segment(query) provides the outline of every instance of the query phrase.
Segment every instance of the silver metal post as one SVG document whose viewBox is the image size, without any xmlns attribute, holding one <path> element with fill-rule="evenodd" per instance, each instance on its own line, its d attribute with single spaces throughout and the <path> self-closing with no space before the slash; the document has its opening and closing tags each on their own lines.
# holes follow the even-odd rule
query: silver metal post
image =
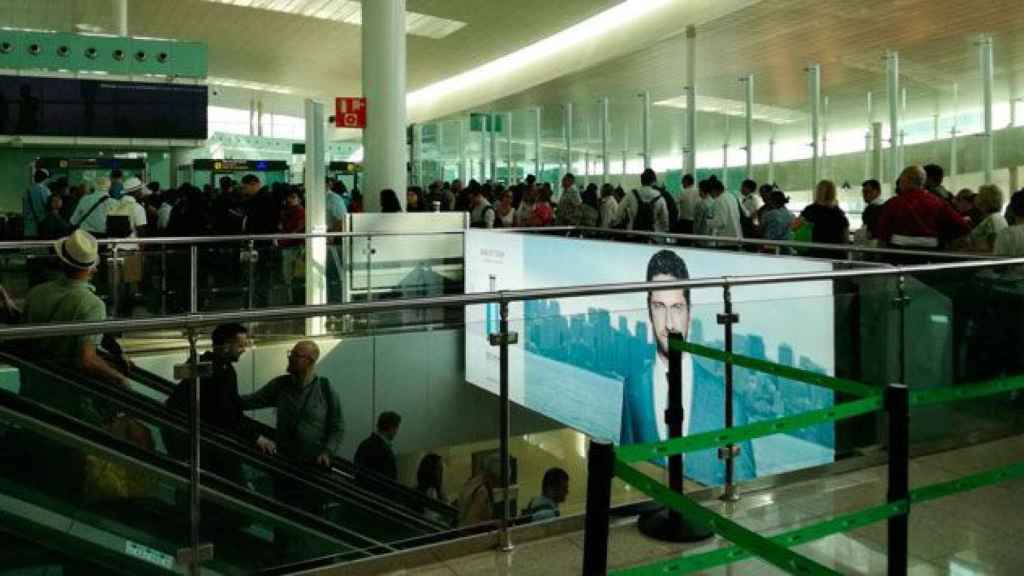
<svg viewBox="0 0 1024 576">
<path fill-rule="evenodd" d="M 959 97 L 958 84 L 954 82 L 953 87 L 954 113 L 951 130 L 950 169 L 950 175 L 955 176 L 958 172 L 958 143 Z"/>
<path fill-rule="evenodd" d="M 696 29 L 693 24 L 686 27 L 686 56 L 687 60 L 686 73 L 686 128 L 685 141 L 686 155 L 686 169 L 696 177 L 696 138 L 697 116 L 696 91 L 695 81 L 697 61 L 696 54 Z"/>
<path fill-rule="evenodd" d="M 373 302 L 372 283 L 372 262 L 375 251 L 372 244 L 372 236 L 368 236 L 366 239 L 365 256 L 366 254 L 366 270 L 367 280 L 366 278 L 367 287 L 366 302 Z"/>
<path fill-rule="evenodd" d="M 198 245 L 192 244 L 190 247 L 190 297 L 189 301 L 190 313 L 194 314 L 198 312 L 199 299 L 198 278 Z"/>
<path fill-rule="evenodd" d="M 482 182 L 486 181 L 487 157 L 487 143 L 488 125 L 491 120 L 490 115 L 486 114 L 480 114 L 481 121 L 480 144 L 481 148 L 479 165 L 480 175 L 480 181 Z"/>
<path fill-rule="evenodd" d="M 112 301 L 112 312 L 111 316 L 116 318 L 119 314 L 119 306 L 121 298 L 119 264 L 119 245 L 115 243 L 112 247 L 111 256 L 108 260 L 109 269 L 108 274 L 108 278 Z"/>
<path fill-rule="evenodd" d="M 465 133 L 466 125 L 465 120 L 460 118 L 458 121 L 459 128 L 458 133 L 458 154 L 459 160 L 458 177 L 463 184 L 467 184 L 467 172 L 465 143 L 466 139 Z"/>
<path fill-rule="evenodd" d="M 822 103 L 821 130 L 821 141 L 822 175 L 832 178 L 828 152 L 828 129 L 829 107 L 829 96 L 822 96 Z"/>
<path fill-rule="evenodd" d="M 201 515 L 200 453 L 201 438 L 200 433 L 200 393 L 197 342 L 196 330 L 192 327 L 188 331 L 189 353 L 189 363 L 192 373 L 192 380 L 190 404 L 190 457 L 189 464 L 190 468 L 189 497 L 190 538 L 189 543 L 191 550 L 189 561 L 189 571 L 191 576 L 197 576 L 201 573 L 199 548 Z"/>
<path fill-rule="evenodd" d="M 490 180 L 497 181 L 497 127 L 498 115 L 492 112 L 489 116 L 490 120 Z"/>
<path fill-rule="evenodd" d="M 774 184 L 775 182 L 775 148 L 776 142 L 775 137 L 774 126 L 772 129 L 772 134 L 769 141 L 769 154 L 768 177 L 768 182 Z"/>
<path fill-rule="evenodd" d="M 514 548 L 510 538 L 510 527 L 513 514 L 511 508 L 511 486 L 510 428 L 509 352 L 508 347 L 518 341 L 518 334 L 509 330 L 509 303 L 502 300 L 499 304 L 500 315 L 499 324 L 499 333 L 489 335 L 491 345 L 499 347 L 500 412 L 499 417 L 499 454 L 501 462 L 501 485 L 503 493 L 502 513 L 500 533 L 500 548 L 504 551 L 509 551 Z"/>
<path fill-rule="evenodd" d="M 906 368 L 905 356 L 906 320 L 906 308 L 908 307 L 910 298 L 907 293 L 906 278 L 902 273 L 897 277 L 897 296 L 893 301 L 894 306 L 898 309 L 898 344 L 899 356 L 898 360 L 899 366 L 899 382 L 905 382 Z"/>
<path fill-rule="evenodd" d="M 752 142 L 753 126 L 754 78 L 754 74 L 749 74 L 740 80 L 745 86 L 745 144 L 744 149 L 746 154 L 745 173 L 746 178 L 752 178 Z"/>
<path fill-rule="evenodd" d="M 812 170 L 810 187 L 812 191 L 821 179 L 820 136 L 820 112 L 821 92 L 820 67 L 817 63 L 807 67 L 808 77 L 808 90 L 810 103 L 811 125 Z"/>
<path fill-rule="evenodd" d="M 872 135 L 873 113 L 873 93 L 869 91 L 867 94 L 866 111 L 867 129 L 865 133 L 865 137 L 864 176 L 865 180 L 875 177 L 872 171 Z"/>
<path fill-rule="evenodd" d="M 247 267 L 248 269 L 248 292 L 247 297 L 249 310 L 254 308 L 255 280 L 255 262 L 259 256 L 255 246 L 255 242 L 251 240 L 248 243 Z"/>
<path fill-rule="evenodd" d="M 513 172 L 513 153 L 512 130 L 512 113 L 508 112 L 505 116 L 506 123 L 505 127 L 506 135 L 506 144 L 507 148 L 506 153 L 506 160 L 507 178 L 506 185 L 510 186 L 514 183 Z"/>
<path fill-rule="evenodd" d="M 602 158 L 602 184 L 608 183 L 610 171 L 610 162 L 608 145 L 609 145 L 609 98 L 604 96 L 601 100 L 601 120 Z"/>
<path fill-rule="evenodd" d="M 994 75 L 993 42 L 991 37 L 987 36 L 982 38 L 979 45 L 982 75 L 984 126 L 982 155 L 984 179 L 986 184 L 992 184 L 994 164 L 993 99 Z"/>
<path fill-rule="evenodd" d="M 900 115 L 898 103 L 899 91 L 899 57 L 897 52 L 889 51 L 886 56 L 887 78 L 887 91 L 889 111 L 889 167 L 887 180 L 890 184 L 895 182 L 899 174 L 900 169 L 899 152 Z"/>
<path fill-rule="evenodd" d="M 735 458 L 740 454 L 740 447 L 732 443 L 719 449 L 719 457 L 725 461 L 725 482 L 724 491 L 720 499 L 727 502 L 735 502 L 740 499 L 734 483 L 735 469 Z M 739 315 L 733 311 L 730 286 L 727 284 L 723 286 L 723 293 L 724 313 L 717 315 L 717 322 L 724 327 L 725 347 L 726 354 L 733 354 L 733 325 L 739 322 Z M 734 420 L 733 407 L 733 363 L 728 359 L 725 363 L 725 403 L 724 412 L 725 428 L 730 429 L 733 425 Z"/>
<path fill-rule="evenodd" d="M 645 170 L 651 167 L 650 146 L 650 117 L 651 97 L 649 91 L 645 91 L 639 95 L 642 102 L 642 154 L 644 161 L 644 168 Z"/>
<path fill-rule="evenodd" d="M 871 177 L 880 181 L 887 187 L 893 185 L 893 182 L 885 182 L 883 175 L 883 165 L 884 161 L 883 148 L 883 126 L 882 122 L 874 122 L 871 127 L 871 138 L 872 146 Z"/>
</svg>

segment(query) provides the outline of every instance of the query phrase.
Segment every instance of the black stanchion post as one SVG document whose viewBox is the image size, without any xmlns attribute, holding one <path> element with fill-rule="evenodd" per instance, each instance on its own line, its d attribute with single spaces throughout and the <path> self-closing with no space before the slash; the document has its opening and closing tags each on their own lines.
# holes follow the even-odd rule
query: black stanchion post
<svg viewBox="0 0 1024 576">
<path fill-rule="evenodd" d="M 679 513 L 669 508 L 665 507 L 642 515 L 639 522 L 640 531 L 653 538 L 673 542 L 695 542 L 709 538 L 714 534 L 709 528 L 700 523 L 683 518 Z M 671 333 L 669 337 L 668 406 L 665 416 L 670 438 L 680 438 L 682 434 L 685 415 L 682 396 L 682 353 L 678 348 L 678 344 L 684 337 L 679 333 Z M 684 493 L 684 463 L 682 454 L 676 454 L 669 457 L 669 486 L 674 492 Z"/>
<path fill-rule="evenodd" d="M 888 502 L 892 503 L 909 499 L 909 391 L 905 384 L 890 384 L 886 389 L 885 403 L 888 416 Z M 907 575 L 909 512 L 888 518 L 888 576 L 903 576 Z"/>
<path fill-rule="evenodd" d="M 735 485 L 735 460 L 739 453 L 740 447 L 734 444 L 729 444 L 719 449 L 719 458 L 725 461 L 725 477 L 724 490 L 720 499 L 727 502 L 735 502 L 739 500 Z M 734 313 L 730 287 L 726 284 L 723 288 L 723 298 L 724 308 L 723 313 L 717 316 L 718 323 L 724 327 L 724 334 L 725 352 L 729 354 L 734 352 L 733 325 L 739 322 L 739 315 Z M 731 361 L 726 361 L 724 376 L 725 391 L 724 424 L 726 429 L 732 428 L 734 423 L 734 368 Z"/>
<path fill-rule="evenodd" d="M 609 512 L 611 501 L 611 488 L 615 456 L 613 444 L 606 441 L 591 440 L 588 452 L 588 471 L 585 526 L 583 576 L 606 575 L 609 531 Z"/>
</svg>

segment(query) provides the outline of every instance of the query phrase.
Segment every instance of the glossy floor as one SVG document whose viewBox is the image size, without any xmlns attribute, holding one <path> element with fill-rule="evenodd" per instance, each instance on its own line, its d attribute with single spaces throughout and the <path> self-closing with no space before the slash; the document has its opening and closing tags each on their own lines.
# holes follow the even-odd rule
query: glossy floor
<svg viewBox="0 0 1024 576">
<path fill-rule="evenodd" d="M 911 515 L 909 574 L 920 576 L 946 575 L 965 576 L 1024 574 L 1024 547 L 1019 546 L 1019 535 L 1024 529 L 1024 480 L 1018 480 L 915 506 Z M 886 490 L 886 467 L 880 467 L 747 495 L 737 504 L 727 506 L 716 501 L 709 505 L 751 529 L 769 535 L 821 521 L 835 515 L 883 502 Z M 518 545 L 511 553 L 489 552 L 452 560 L 445 563 L 392 573 L 438 576 L 501 575 L 569 575 L 581 573 L 583 534 L 572 534 Z M 886 527 L 882 523 L 799 546 L 794 550 L 844 574 L 886 574 Z M 915 459 L 910 470 L 912 487 L 922 486 L 1024 460 L 1024 437 L 1013 438 Z M 672 545 L 652 540 L 639 533 L 633 521 L 613 525 L 609 546 L 609 562 L 611 569 L 638 566 L 688 553 L 730 546 L 719 538 L 696 545 Z M 747 561 L 705 572 L 709 574 L 752 575 L 784 573 L 760 561 Z"/>
</svg>

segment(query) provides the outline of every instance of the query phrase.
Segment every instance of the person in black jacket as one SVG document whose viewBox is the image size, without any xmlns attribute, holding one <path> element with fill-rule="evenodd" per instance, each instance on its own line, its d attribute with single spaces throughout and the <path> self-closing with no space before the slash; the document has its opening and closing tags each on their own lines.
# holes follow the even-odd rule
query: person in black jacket
<svg viewBox="0 0 1024 576">
<path fill-rule="evenodd" d="M 397 413 L 388 411 L 380 414 L 377 423 L 377 430 L 360 444 L 355 454 L 354 461 L 357 466 L 366 469 L 393 480 L 397 481 L 398 474 L 396 457 L 392 447 L 392 443 L 397 435 L 402 418 Z"/>
<path fill-rule="evenodd" d="M 212 370 L 210 376 L 200 379 L 201 390 L 200 417 L 202 424 L 235 436 L 242 442 L 256 446 L 262 438 L 243 413 L 238 387 L 237 374 L 233 366 L 249 346 L 247 329 L 239 324 L 223 324 L 216 327 L 212 334 L 213 350 L 205 353 L 200 357 L 200 362 L 210 362 Z M 241 461 L 226 454 L 202 454 L 202 461 L 204 468 L 233 481 L 244 484 L 244 478 Z M 191 380 L 183 380 L 174 390 L 166 403 L 167 407 L 188 415 L 190 410 Z M 179 434 L 171 434 L 172 438 L 164 437 L 171 455 L 180 458 L 187 458 L 187 437 Z"/>
</svg>

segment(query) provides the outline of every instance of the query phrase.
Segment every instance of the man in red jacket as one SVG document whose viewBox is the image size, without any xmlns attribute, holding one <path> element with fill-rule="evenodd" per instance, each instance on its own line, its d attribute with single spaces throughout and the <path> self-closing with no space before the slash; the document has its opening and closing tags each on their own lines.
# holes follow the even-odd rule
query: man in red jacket
<svg viewBox="0 0 1024 576">
<path fill-rule="evenodd" d="M 934 250 L 943 248 L 951 241 L 968 233 L 969 227 L 966 221 L 954 210 L 950 204 L 925 190 L 926 173 L 920 166 L 914 165 L 905 169 L 899 178 L 897 195 L 885 203 L 877 225 L 878 237 L 881 242 L 893 248 Z"/>
</svg>

